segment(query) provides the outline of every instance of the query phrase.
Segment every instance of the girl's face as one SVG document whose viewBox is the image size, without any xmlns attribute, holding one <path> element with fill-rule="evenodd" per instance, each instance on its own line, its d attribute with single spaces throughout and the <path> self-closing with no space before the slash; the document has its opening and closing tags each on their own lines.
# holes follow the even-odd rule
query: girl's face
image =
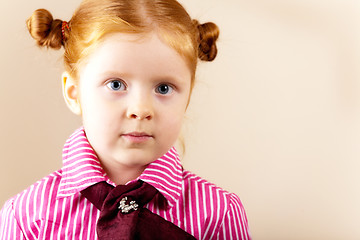
<svg viewBox="0 0 360 240">
<path fill-rule="evenodd" d="M 109 35 L 90 56 L 80 71 L 79 85 L 76 90 L 85 130 L 88 140 L 104 165 L 115 167 L 121 165 L 127 167 L 136 167 L 145 166 L 160 157 L 168 151 L 178 138 L 189 97 L 190 91 L 191 73 L 183 58 L 173 49 L 162 42 L 156 34 L 150 34 L 142 38 L 135 35 L 117 33 Z"/>
</svg>

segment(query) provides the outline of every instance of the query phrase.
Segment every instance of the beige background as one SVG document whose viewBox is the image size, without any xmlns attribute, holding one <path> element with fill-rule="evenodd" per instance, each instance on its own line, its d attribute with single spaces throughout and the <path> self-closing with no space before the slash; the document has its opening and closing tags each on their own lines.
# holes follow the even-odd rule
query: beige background
<svg viewBox="0 0 360 240">
<path fill-rule="evenodd" d="M 183 161 L 186 168 L 211 181 L 239 195 L 245 205 L 254 239 L 269 240 L 316 239 L 321 240 L 342 239 L 360 239 L 360 84 L 360 1 L 354 0 L 182 0 L 192 16 L 202 21 L 212 20 L 220 26 L 219 56 L 214 63 L 200 63 L 197 82 L 184 130 L 186 153 Z M 61 151 L 64 141 L 80 124 L 80 120 L 68 111 L 62 99 L 60 80 L 62 69 L 61 51 L 39 50 L 26 32 L 25 20 L 36 8 L 47 8 L 52 11 L 55 17 L 68 20 L 80 0 L 47 1 L 43 0 L 0 0 L 0 67 L 1 71 L 0 102 L 0 148 L 1 152 L 0 185 L 0 204 L 44 176 L 61 167 Z"/>
</svg>

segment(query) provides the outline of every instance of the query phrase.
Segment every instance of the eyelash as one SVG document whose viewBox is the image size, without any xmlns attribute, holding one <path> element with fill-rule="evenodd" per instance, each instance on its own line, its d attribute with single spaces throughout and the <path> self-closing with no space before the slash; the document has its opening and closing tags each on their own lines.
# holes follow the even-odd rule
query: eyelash
<svg viewBox="0 0 360 240">
<path fill-rule="evenodd" d="M 107 82 L 106 85 L 111 91 L 115 91 L 115 92 L 119 91 L 123 91 L 127 90 L 127 86 L 125 82 L 121 80 L 117 79 L 114 79 Z M 162 83 L 158 85 L 157 85 L 155 89 L 155 92 L 161 95 L 165 95 L 170 94 L 175 90 L 175 88 L 172 84 L 166 83 Z M 165 93 L 161 93 L 159 90 L 160 87 L 164 87 L 164 86 L 168 88 L 164 91 L 166 91 Z M 115 89 L 114 89 L 112 84 L 113 84 L 116 83 L 120 85 Z M 125 89 L 122 89 L 123 88 Z"/>
<path fill-rule="evenodd" d="M 173 92 L 175 88 L 170 84 L 166 83 L 162 83 L 160 84 L 155 88 L 155 92 L 161 95 L 165 95 L 170 94 Z M 166 93 L 160 93 L 159 88 L 165 86 L 168 88 Z M 170 93 L 169 92 L 170 90 Z"/>
<path fill-rule="evenodd" d="M 110 81 L 106 83 L 106 85 L 110 90 L 114 91 L 123 91 L 126 90 L 127 86 L 122 80 L 114 79 L 115 80 L 110 80 Z M 113 84 L 116 83 L 120 84 L 119 87 L 119 89 L 115 89 L 110 85 Z M 121 89 L 123 87 L 125 88 L 122 90 Z"/>
</svg>

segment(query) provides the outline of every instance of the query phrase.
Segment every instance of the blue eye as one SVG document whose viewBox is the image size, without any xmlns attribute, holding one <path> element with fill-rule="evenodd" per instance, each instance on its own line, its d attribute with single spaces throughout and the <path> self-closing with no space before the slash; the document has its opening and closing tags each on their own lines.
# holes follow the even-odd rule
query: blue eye
<svg viewBox="0 0 360 240">
<path fill-rule="evenodd" d="M 173 87 L 172 87 L 167 84 L 162 84 L 158 86 L 157 85 L 156 92 L 163 95 L 171 93 L 173 91 Z"/>
<path fill-rule="evenodd" d="M 126 86 L 125 85 L 122 81 L 118 80 L 113 80 L 109 82 L 105 85 L 109 88 L 114 91 L 120 91 L 125 90 Z"/>
</svg>

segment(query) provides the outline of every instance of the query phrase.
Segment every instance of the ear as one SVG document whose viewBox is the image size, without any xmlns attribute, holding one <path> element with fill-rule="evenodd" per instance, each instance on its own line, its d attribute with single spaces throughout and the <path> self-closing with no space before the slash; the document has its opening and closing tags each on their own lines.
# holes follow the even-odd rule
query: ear
<svg viewBox="0 0 360 240">
<path fill-rule="evenodd" d="M 74 113 L 78 115 L 81 115 L 81 105 L 79 99 L 79 93 L 78 86 L 75 82 L 66 71 L 62 75 L 62 81 L 63 95 L 66 103 L 70 110 Z"/>
</svg>

